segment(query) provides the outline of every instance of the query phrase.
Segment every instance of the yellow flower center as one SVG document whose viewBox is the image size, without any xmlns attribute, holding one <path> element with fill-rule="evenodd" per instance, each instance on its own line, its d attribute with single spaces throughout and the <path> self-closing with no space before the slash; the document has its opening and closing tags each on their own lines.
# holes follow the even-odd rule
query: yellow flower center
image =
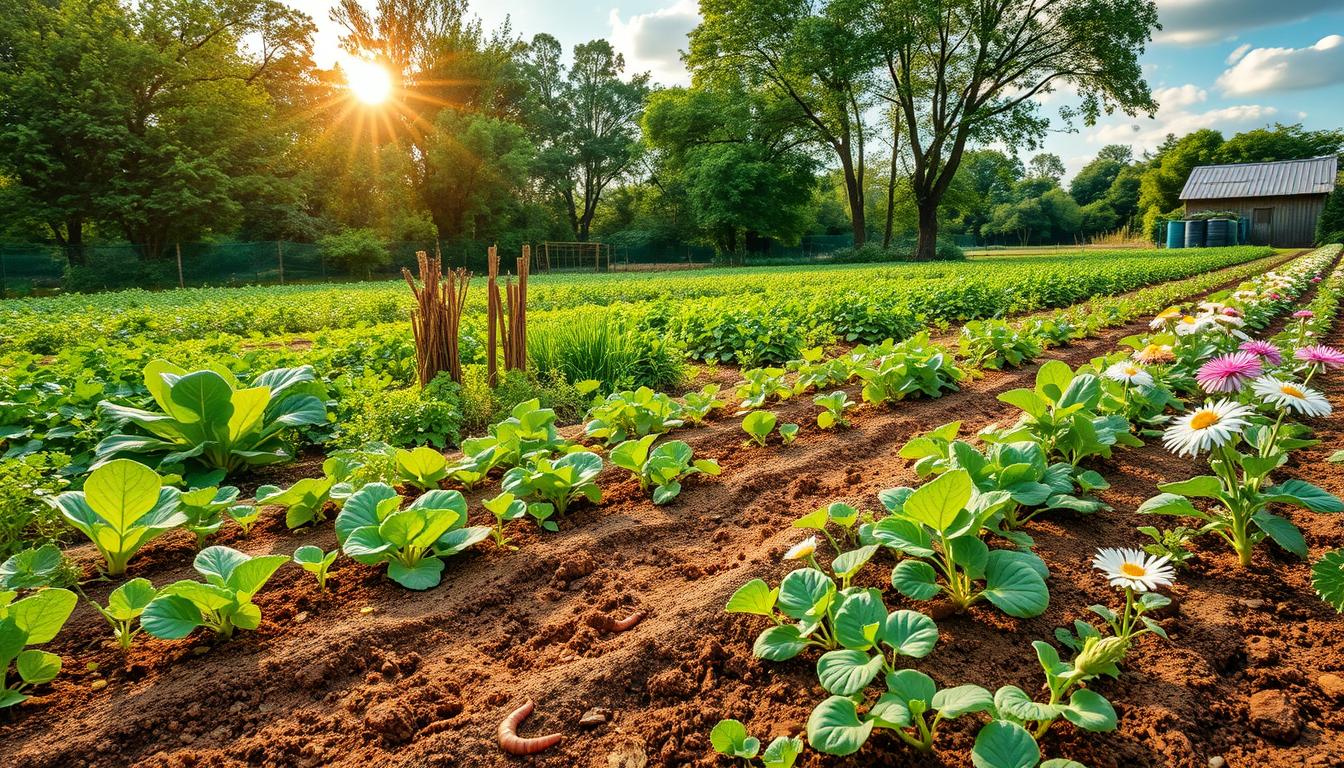
<svg viewBox="0 0 1344 768">
<path fill-rule="evenodd" d="M 1135 578 L 1140 578 L 1146 576 L 1146 569 L 1136 563 L 1126 562 L 1121 565 L 1120 570 L 1124 575 Z"/>
<path fill-rule="evenodd" d="M 1191 428 L 1197 430 L 1202 430 L 1212 426 L 1219 422 L 1219 416 L 1215 411 L 1205 410 L 1195 414 L 1190 423 Z"/>
<path fill-rule="evenodd" d="M 1126 376 L 1132 377 L 1137 375 L 1140 371 L 1136 366 L 1127 366 L 1124 370 Z"/>
<path fill-rule="evenodd" d="M 1195 318 L 1186 314 L 1181 320 L 1182 323 L 1191 324 L 1195 323 Z"/>
<path fill-rule="evenodd" d="M 1304 399 L 1305 395 L 1303 391 L 1292 384 L 1284 384 L 1281 388 L 1282 393 L 1295 398 Z"/>
</svg>

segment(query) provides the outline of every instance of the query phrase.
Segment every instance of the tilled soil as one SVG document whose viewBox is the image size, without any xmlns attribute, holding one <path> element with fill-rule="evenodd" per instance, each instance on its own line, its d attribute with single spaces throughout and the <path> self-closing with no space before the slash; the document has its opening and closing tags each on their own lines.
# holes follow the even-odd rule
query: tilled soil
<svg viewBox="0 0 1344 768">
<path fill-rule="evenodd" d="M 328 596 L 299 567 L 284 567 L 259 596 L 263 626 L 223 644 L 198 635 L 175 643 L 143 637 L 124 659 L 99 615 L 82 605 L 50 649 L 64 656 L 66 671 L 38 697 L 0 717 L 5 766 L 539 766 L 727 766 L 710 750 L 708 731 L 722 717 L 736 717 L 761 739 L 802 733 L 810 708 L 826 696 L 815 680 L 814 653 L 784 664 L 753 659 L 750 646 L 766 620 L 722 612 L 729 594 L 752 577 L 775 583 L 794 566 L 779 557 L 803 536 L 790 522 L 832 500 L 877 509 L 877 491 L 918 481 L 897 450 L 913 434 L 959 419 L 966 434 L 1016 417 L 995 395 L 1034 381 L 1036 366 L 986 376 L 943 398 L 856 409 L 849 431 L 819 431 L 810 394 L 776 406 L 782 420 L 801 424 L 800 438 L 790 446 L 744 447 L 738 419 L 728 415 L 674 435 L 724 467 L 720 478 L 692 478 L 672 505 L 655 508 L 622 469 L 603 472 L 604 502 L 575 507 L 552 535 L 515 523 L 517 552 L 483 547 L 448 561 L 441 587 L 417 594 L 388 582 L 377 569 L 338 559 Z M 1159 615 L 1171 642 L 1148 636 L 1130 653 L 1122 678 L 1094 683 L 1121 715 L 1118 732 L 1086 735 L 1061 722 L 1041 742 L 1046 756 L 1067 756 L 1094 768 L 1179 766 L 1201 768 L 1220 755 L 1228 766 L 1344 766 L 1344 642 L 1341 619 L 1311 592 L 1309 565 L 1264 544 L 1246 571 L 1212 538 L 1197 543 L 1198 557 L 1170 591 L 1175 603 Z M 1172 523 L 1132 512 L 1163 483 L 1201 473 L 1197 462 L 1176 458 L 1154 441 L 1092 465 L 1113 484 L 1099 496 L 1115 509 L 1086 517 L 1051 513 L 1028 526 L 1050 571 L 1050 607 L 1042 617 L 1019 621 L 982 605 L 939 620 L 941 639 L 933 654 L 913 664 L 943 684 L 1016 685 L 1033 692 L 1044 681 L 1029 643 L 1089 615 L 1085 606 L 1118 598 L 1089 564 L 1096 547 L 1142 545 L 1135 525 Z M 944 722 L 933 754 L 920 754 L 880 731 L 858 755 L 840 760 L 808 752 L 800 766 L 964 766 L 983 715 Z M 192 536 L 176 531 L 151 544 L 131 563 L 130 576 L 149 576 L 157 586 L 191 576 Z M 1344 444 L 1344 421 L 1337 415 L 1314 423 L 1323 444 L 1300 453 L 1290 473 L 1344 495 L 1344 472 L 1322 460 Z M 301 544 L 336 546 L 330 524 L 292 534 L 272 518 L 243 540 L 233 528 L 217 540 L 251 553 L 290 552 Z M 498 722 L 528 697 L 538 703 L 521 734 L 562 733 L 561 745 L 529 758 L 507 757 L 494 742 Z M 1340 517 L 1285 510 L 1306 534 L 1313 559 L 1344 543 Z M 1143 328 L 1137 323 L 1047 354 L 1075 366 L 1114 349 L 1118 340 Z M 863 583 L 887 587 L 892 558 L 884 552 L 863 572 Z M 1338 415 L 1344 409 L 1344 373 L 1322 381 Z M 940 613 L 938 604 L 913 603 L 887 588 L 888 606 Z M 625 633 L 610 624 L 637 611 L 646 617 Z M 468 495 L 477 516 L 490 491 Z M 94 553 L 83 546 L 73 553 L 91 569 Z M 114 585 L 89 590 L 101 600 Z"/>
</svg>

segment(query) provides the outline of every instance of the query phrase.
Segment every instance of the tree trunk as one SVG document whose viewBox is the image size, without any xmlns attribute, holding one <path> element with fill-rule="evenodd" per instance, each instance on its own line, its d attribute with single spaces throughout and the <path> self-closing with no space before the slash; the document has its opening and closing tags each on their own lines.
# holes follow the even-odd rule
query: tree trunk
<svg viewBox="0 0 1344 768">
<path fill-rule="evenodd" d="M 926 199 L 918 200 L 918 238 L 914 259 L 918 261 L 931 261 L 936 258 L 937 224 L 938 201 Z"/>
<path fill-rule="evenodd" d="M 897 168 L 897 158 L 895 142 L 893 142 L 892 154 L 889 179 L 887 187 L 887 202 L 884 233 L 882 246 L 884 250 L 890 247 L 893 234 L 894 218 L 894 203 Z"/>
<path fill-rule="evenodd" d="M 841 151 L 840 156 L 845 179 L 847 198 L 850 210 L 854 243 L 855 248 L 861 247 L 866 241 L 866 233 L 865 210 L 862 186 L 852 160 L 849 155 L 848 151 Z"/>
</svg>

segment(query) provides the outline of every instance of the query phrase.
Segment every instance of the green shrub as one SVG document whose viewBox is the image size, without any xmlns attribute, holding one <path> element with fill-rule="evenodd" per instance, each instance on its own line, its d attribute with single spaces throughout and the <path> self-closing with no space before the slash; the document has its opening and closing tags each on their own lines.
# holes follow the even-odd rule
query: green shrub
<svg viewBox="0 0 1344 768">
<path fill-rule="evenodd" d="M 63 283 L 64 289 L 71 292 L 90 293 L 109 290 L 150 286 L 178 285 L 176 262 L 163 260 L 145 261 L 132 247 L 109 249 L 91 249 L 83 265 L 70 265 L 66 267 Z"/>
<path fill-rule="evenodd" d="M 618 319 L 603 318 L 599 314 L 575 318 L 573 322 L 557 323 L 539 327 L 528 339 L 529 364 L 543 380 L 558 374 L 571 383 L 589 380 L 601 381 L 601 391 L 607 392 L 646 386 L 660 390 L 674 387 L 681 381 L 684 371 L 680 353 L 671 347 L 657 334 L 639 329 Z"/>
<path fill-rule="evenodd" d="M 391 255 L 381 237 L 372 229 L 347 229 L 341 232 L 321 238 L 317 244 L 328 263 L 352 275 L 368 277 L 374 269 L 391 263 Z"/>
<path fill-rule="evenodd" d="M 334 440 L 335 446 L 343 448 L 358 448 L 368 443 L 378 442 L 397 447 L 429 444 L 442 449 L 457 444 L 460 440 L 463 423 L 463 406 L 460 387 L 445 374 L 438 375 L 423 391 L 415 387 L 373 390 L 359 398 L 358 405 L 341 426 Z"/>
<path fill-rule="evenodd" d="M 24 549 L 60 541 L 67 536 L 70 530 L 63 521 L 58 510 L 41 501 L 39 496 L 53 495 L 65 489 L 67 482 L 56 475 L 56 471 L 69 463 L 69 457 L 63 454 L 40 452 L 17 458 L 0 459 L 0 562 Z"/>
<path fill-rule="evenodd" d="M 915 242 L 911 240 L 894 242 L 890 247 L 884 249 L 880 244 L 870 242 L 857 248 L 843 248 L 833 252 L 831 259 L 832 263 L 870 263 L 914 261 Z M 952 241 L 939 238 L 936 243 L 935 261 L 960 261 L 966 258 L 963 250 Z"/>
</svg>

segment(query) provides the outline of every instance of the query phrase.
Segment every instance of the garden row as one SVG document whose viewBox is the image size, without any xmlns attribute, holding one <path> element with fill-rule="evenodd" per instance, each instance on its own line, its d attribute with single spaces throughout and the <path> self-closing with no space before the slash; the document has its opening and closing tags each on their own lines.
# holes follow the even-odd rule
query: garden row
<svg viewBox="0 0 1344 768">
<path fill-rule="evenodd" d="M 159 411 L 113 410 L 138 428 L 105 440 L 99 451 L 105 461 L 80 491 L 59 496 L 55 503 L 103 552 L 109 573 L 121 573 L 135 549 L 166 529 L 187 525 L 204 541 L 230 516 L 249 526 L 262 506 L 284 506 L 291 527 L 318 523 L 334 507 L 340 548 L 361 564 L 386 564 L 391 579 L 417 590 L 438 584 L 445 558 L 491 536 L 503 547 L 508 523 L 527 516 L 549 530 L 574 500 L 601 498 L 595 481 L 603 466 L 599 455 L 558 435 L 553 412 L 526 402 L 486 436 L 463 442 L 464 457 L 454 465 L 432 450 L 337 455 L 324 464 L 325 478 L 256 491 L 256 505 L 235 505 L 237 490 L 207 486 L 179 493 L 146 467 L 115 456 L 129 452 L 153 456 L 162 471 L 185 461 L 214 467 L 216 484 L 233 469 L 287 458 L 282 447 L 270 440 L 283 429 L 318 421 L 322 403 L 305 389 L 314 383 L 310 370 L 273 371 L 244 388 L 225 370 L 191 372 L 158 364 L 145 373 Z M 941 477 L 926 487 L 956 483 L 956 492 L 912 491 L 883 494 L 890 514 L 875 523 L 851 508 L 827 507 L 808 524 L 819 529 L 837 522 L 857 547 L 834 565 L 838 588 L 829 575 L 796 577 L 820 591 L 795 619 L 809 627 L 786 625 L 784 646 L 797 653 L 820 640 L 838 652 L 838 611 L 851 595 L 868 594 L 862 619 L 876 613 L 871 590 L 850 591 L 849 580 L 882 546 L 905 554 L 892 584 L 909 598 L 947 593 L 962 607 L 984 598 L 1014 616 L 1045 608 L 1043 564 L 1025 551 L 989 549 L 982 539 L 993 535 L 1022 548 L 1030 544 L 1018 529 L 1040 508 L 1098 509 L 1087 493 L 1105 482 L 1079 462 L 1135 441 L 1129 425 L 1153 424 L 1192 392 L 1203 359 L 1236 342 L 1237 326 L 1262 327 L 1306 286 L 1306 277 L 1336 258 L 1337 249 L 1302 258 L 1282 274 L 1260 278 L 1194 316 L 1161 315 L 1159 334 L 1135 342 L 1149 367 L 1117 361 L 1094 373 L 1044 365 L 1036 389 L 1010 395 L 1026 412 L 1018 427 L 985 437 L 994 446 L 986 455 L 955 439 L 955 429 L 940 429 L 910 450 Z M 821 427 L 843 427 L 851 404 L 845 392 L 819 390 L 861 379 L 864 400 L 880 405 L 914 394 L 937 396 L 967 376 L 951 354 L 919 336 L 905 342 L 862 347 L 833 360 L 812 353 L 782 369 L 749 369 L 737 394 L 745 410 L 817 388 Z M 225 547 L 208 547 L 196 560 L 207 582 L 181 581 L 160 590 L 138 579 L 118 589 L 102 612 L 127 644 L 138 624 L 158 637 L 182 637 L 202 625 L 224 634 L 257 627 L 262 617 L 250 599 L 287 557 L 249 557 Z M 652 447 L 658 435 L 702 418 L 723 404 L 712 387 L 678 402 L 648 390 L 615 393 L 594 403 L 585 432 L 610 448 L 610 461 L 636 475 L 658 504 L 672 500 L 686 474 L 718 471 L 677 440 Z M 1045 343 L 1058 343 L 1123 320 L 1170 289 L 1112 301 L 1110 313 L 1090 312 L 1060 336 L 1064 317 L 1018 326 L 967 327 L 962 344 L 982 362 L 1011 365 L 1034 357 Z M 438 486 L 449 477 L 470 489 L 503 469 L 503 493 L 485 503 L 496 525 L 468 527 L 465 499 Z M 1060 715 L 1078 724 L 1063 704 L 1049 719 L 1020 717 L 996 700 L 988 742 L 1026 744 L 1011 726 L 1030 722 L 1039 736 Z M 10 561 L 5 572 L 31 588 L 56 575 L 60 553 L 48 548 Z M 776 428 L 772 414 L 754 409 L 743 421 L 744 430 L 763 445 Z M 307 551 L 294 557 L 323 580 L 336 552 Z M 897 723 L 871 712 L 834 738 L 850 744 L 856 732 Z M 33 650 L 26 667 L 39 684 L 57 661 Z M 53 616 L 75 598 L 49 589 L 24 599 L 51 601 Z M 406 508 L 395 490 L 380 479 L 428 490 Z M 860 671 L 840 665 L 842 675 L 878 674 L 888 666 L 866 656 Z M 1082 692 L 1077 718 L 1096 717 L 1101 706 Z M 1075 663 L 1058 695 L 1062 697 L 1086 678 Z M 934 517 L 919 517 L 926 496 L 945 505 Z M 840 750 L 819 733 L 811 744 L 822 751 Z M 1018 499 L 1011 493 L 1018 482 L 1035 485 Z M 913 738 L 930 743 L 933 735 L 918 727 Z M 929 626 L 905 613 L 925 638 Z M 973 691 L 962 691 L 976 707 L 984 700 Z M 882 620 L 858 624 L 860 636 Z M 749 604 L 762 605 L 759 583 Z M 814 542 L 796 553 L 811 559 Z M 783 443 L 795 430 L 780 426 Z"/>
</svg>

